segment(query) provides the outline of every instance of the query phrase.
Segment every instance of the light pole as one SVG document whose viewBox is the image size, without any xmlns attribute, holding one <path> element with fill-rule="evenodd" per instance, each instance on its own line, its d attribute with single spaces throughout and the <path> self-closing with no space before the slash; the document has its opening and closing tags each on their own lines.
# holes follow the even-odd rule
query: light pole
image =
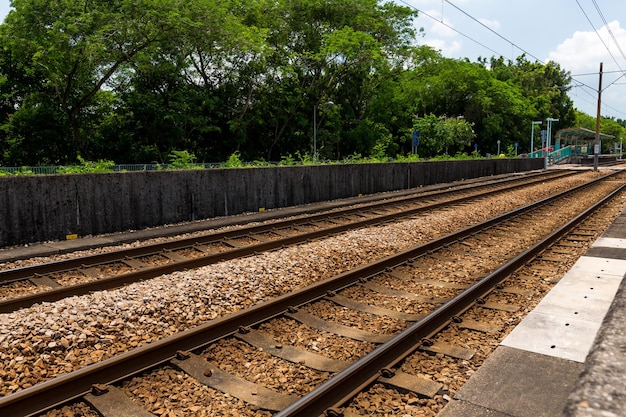
<svg viewBox="0 0 626 417">
<path fill-rule="evenodd" d="M 550 118 L 550 117 L 546 119 L 547 123 L 547 132 L 546 145 L 545 168 L 546 169 L 548 168 L 550 147 L 551 143 L 551 126 L 552 122 L 559 121 L 559 119 L 555 118 Z"/>
<path fill-rule="evenodd" d="M 317 162 L 317 106 L 318 105 L 314 104 L 313 111 L 313 143 L 314 147 L 313 158 L 314 163 Z"/>
<path fill-rule="evenodd" d="M 501 141 L 499 140 L 497 140 L 497 154 L 499 158 L 500 155 L 500 147 Z"/>
<path fill-rule="evenodd" d="M 531 155 L 534 151 L 534 126 L 537 125 L 541 125 L 542 123 L 542 121 L 532 121 L 531 124 L 531 138 L 530 149 L 530 153 Z"/>
<path fill-rule="evenodd" d="M 314 141 L 313 146 L 314 144 L 314 149 L 313 158 L 314 162 L 317 162 L 317 104 L 314 104 L 313 111 L 313 131 Z M 330 101 L 324 103 L 324 105 L 334 105 L 334 102 Z"/>
</svg>

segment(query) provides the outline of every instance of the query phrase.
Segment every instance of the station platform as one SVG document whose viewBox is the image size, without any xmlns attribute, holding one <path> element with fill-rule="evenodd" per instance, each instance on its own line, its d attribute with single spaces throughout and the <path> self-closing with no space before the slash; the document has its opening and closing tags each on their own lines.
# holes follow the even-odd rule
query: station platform
<svg viewBox="0 0 626 417">
<path fill-rule="evenodd" d="M 440 413 L 436 417 L 609 417 L 626 416 L 626 279 L 626 210 L 609 228 L 521 323 L 503 340 L 501 344 Z"/>
</svg>

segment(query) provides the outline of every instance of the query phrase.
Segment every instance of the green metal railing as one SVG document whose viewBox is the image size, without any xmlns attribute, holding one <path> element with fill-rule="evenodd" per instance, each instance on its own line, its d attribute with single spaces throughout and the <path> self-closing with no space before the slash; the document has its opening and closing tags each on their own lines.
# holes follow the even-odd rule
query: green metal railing
<svg viewBox="0 0 626 417">
<path fill-rule="evenodd" d="M 58 174 L 69 173 L 67 170 L 69 166 L 33 166 L 11 167 L 4 167 L 0 166 L 0 174 L 5 173 L 13 175 L 23 175 Z M 176 169 L 167 164 L 117 164 L 101 172 L 125 172 L 148 171 L 154 171 L 172 169 Z M 190 164 L 187 166 L 199 169 L 208 168 L 216 168 L 221 166 L 223 164 L 217 163 L 198 163 L 194 164 Z M 98 171 L 90 171 L 94 173 Z"/>
<path fill-rule="evenodd" d="M 572 150 L 571 146 L 566 146 L 566 147 L 551 151 L 548 154 L 549 162 L 550 164 L 557 163 L 563 160 L 572 156 Z M 533 158 L 545 158 L 544 150 L 540 150 L 528 154 L 528 157 Z"/>
</svg>

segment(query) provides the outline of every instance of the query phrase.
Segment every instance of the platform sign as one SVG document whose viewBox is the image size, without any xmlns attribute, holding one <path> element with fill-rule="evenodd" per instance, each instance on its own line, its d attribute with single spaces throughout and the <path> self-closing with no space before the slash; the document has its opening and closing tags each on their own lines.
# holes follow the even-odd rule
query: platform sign
<svg viewBox="0 0 626 417">
<path fill-rule="evenodd" d="M 412 133 L 412 154 L 417 154 L 417 148 L 419 144 L 419 135 L 420 135 L 419 131 L 415 130 Z"/>
</svg>

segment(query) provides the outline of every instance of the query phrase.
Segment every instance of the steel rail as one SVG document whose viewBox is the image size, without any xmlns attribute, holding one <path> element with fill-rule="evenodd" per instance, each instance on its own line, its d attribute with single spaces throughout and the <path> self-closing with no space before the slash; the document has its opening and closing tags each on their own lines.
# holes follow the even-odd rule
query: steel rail
<svg viewBox="0 0 626 417">
<path fill-rule="evenodd" d="M 417 187 L 386 192 L 356 197 L 346 197 L 341 199 L 291 207 L 280 207 L 276 210 L 271 210 L 248 215 L 244 214 L 203 220 L 166 227 L 140 230 L 140 234 L 127 233 L 117 236 L 112 240 L 102 241 L 93 245 L 72 245 L 63 248 L 57 247 L 44 248 L 40 251 L 28 252 L 12 257 L 3 258 L 5 262 L 9 262 L 36 257 L 43 257 L 75 252 L 81 250 L 105 247 L 110 247 L 142 240 L 177 237 L 183 234 L 207 231 L 231 226 L 246 225 L 252 222 L 268 222 L 289 217 L 300 217 L 315 215 L 323 211 L 338 210 L 357 204 L 366 205 L 414 196 L 418 193 L 422 195 L 429 193 L 447 192 L 485 186 L 522 180 L 526 178 L 538 178 L 551 179 L 582 172 L 572 170 L 554 171 L 546 171 L 525 173 L 519 176 L 509 174 L 503 178 L 489 179 L 485 177 L 474 178 L 455 183 L 448 183 L 425 186 L 424 189 Z"/>
<path fill-rule="evenodd" d="M 443 247 L 518 216 L 529 212 L 573 193 L 591 186 L 609 177 L 608 175 L 547 198 L 426 243 L 343 273 L 236 313 L 230 314 L 197 327 L 193 328 L 75 371 L 0 398 L 0 415 L 7 417 L 33 415 L 87 394 L 92 386 L 98 384 L 111 384 L 166 362 L 174 358 L 179 351 L 189 351 L 201 348 L 223 337 L 234 334 L 242 327 L 251 326 L 281 315 L 293 307 L 297 307 L 324 297 L 331 291 L 336 291 L 354 284 L 363 278 L 371 277 L 386 270 L 403 264 L 439 248 Z M 317 407 L 328 402 L 317 397 L 313 403 Z M 292 408 L 288 408 L 285 415 L 295 415 Z M 338 389 L 338 393 L 345 397 L 345 389 Z M 338 402 L 336 394 L 332 394 L 333 404 Z M 413 339 L 412 346 L 419 343 L 421 339 Z M 304 401 L 311 401 L 313 397 L 306 396 Z M 385 357 L 388 359 L 389 352 L 384 348 Z M 474 293 L 480 292 L 473 287 L 469 289 Z M 352 365 L 349 369 L 354 373 L 355 369 Z M 294 406 L 300 406 L 300 402 L 296 402 Z M 372 352 L 379 353 L 379 348 Z M 323 384 L 324 390 L 329 385 Z M 307 411 L 305 415 L 313 415 Z M 425 325 L 423 320 L 418 323 Z M 322 411 L 327 408 L 324 404 Z"/>
<path fill-rule="evenodd" d="M 228 239 L 233 239 L 290 227 L 327 219 L 361 213 L 366 210 L 373 210 L 418 200 L 434 196 L 465 192 L 469 190 L 496 186 L 502 184 L 507 185 L 526 180 L 527 176 L 520 178 L 509 178 L 495 182 L 485 183 L 458 188 L 452 191 L 448 189 L 433 191 L 368 203 L 359 207 L 339 210 L 319 214 L 309 215 L 305 218 L 289 219 L 245 228 L 231 231 L 212 233 L 204 236 L 186 238 L 168 242 L 147 245 L 140 247 L 112 251 L 105 253 L 84 256 L 77 258 L 56 261 L 35 265 L 0 271 L 0 283 L 7 283 L 25 279 L 36 274 L 42 275 L 57 272 L 63 272 L 84 267 L 92 267 L 126 259 L 161 254 L 165 251 L 173 251 L 209 243 L 217 242 Z M 538 174 L 536 178 L 524 185 L 530 185 L 546 180 L 545 176 Z M 568 171 L 559 175 L 552 175 L 547 179 L 554 179 L 573 174 Z M 476 195 L 474 197 L 490 193 L 489 191 Z M 456 200 L 449 200 L 447 204 L 454 203 Z"/>
<path fill-rule="evenodd" d="M 57 301 L 68 297 L 80 295 L 95 291 L 101 291 L 118 287 L 131 283 L 149 279 L 182 270 L 198 268 L 219 262 L 252 255 L 258 253 L 293 245 L 309 240 L 313 240 L 359 228 L 383 223 L 447 205 L 460 203 L 509 189 L 488 190 L 477 194 L 459 197 L 453 200 L 440 201 L 397 213 L 388 214 L 313 231 L 238 248 L 227 251 L 181 261 L 176 261 L 158 266 L 145 268 L 118 275 L 93 280 L 77 284 L 59 287 L 48 290 L 0 301 L 0 313 L 8 313 L 21 308 L 25 308 L 37 303 Z M 21 272 L 29 271 L 28 275 L 18 279 L 27 279 L 34 274 L 31 272 L 46 264 L 32 267 L 21 268 Z M 544 179 L 539 179 L 523 185 L 533 184 Z M 14 275 L 12 280 L 18 280 Z"/>
<path fill-rule="evenodd" d="M 503 280 L 564 236 L 606 203 L 626 188 L 624 184 L 604 198 L 549 235 L 543 240 L 517 256 L 434 311 L 367 355 L 332 377 L 317 388 L 305 395 L 285 409 L 277 413 L 273 417 L 317 417 L 324 414 L 327 410 L 341 406 L 376 380 L 381 374 L 382 370 L 393 367 L 420 347 L 424 341 L 451 323 L 453 319 L 468 309 L 489 293 Z"/>
</svg>

